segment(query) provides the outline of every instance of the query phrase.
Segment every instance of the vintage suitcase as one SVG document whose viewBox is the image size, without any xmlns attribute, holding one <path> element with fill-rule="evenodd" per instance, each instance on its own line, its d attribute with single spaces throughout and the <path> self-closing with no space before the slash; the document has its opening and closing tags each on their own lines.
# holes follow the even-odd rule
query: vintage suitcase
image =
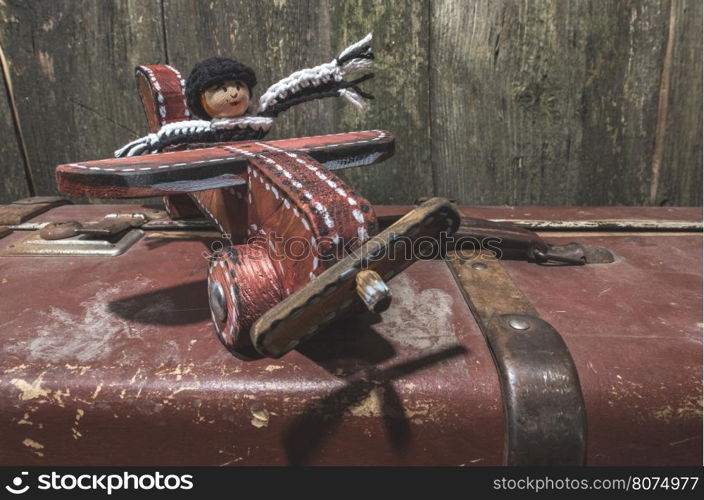
<svg viewBox="0 0 704 500">
<path fill-rule="evenodd" d="M 207 258 L 219 232 L 205 220 L 171 221 L 156 209 L 125 205 L 69 205 L 45 198 L 3 207 L 0 234 L 0 339 L 0 460 L 1 464 L 238 465 L 328 464 L 341 465 L 490 465 L 505 463 L 545 463 L 562 454 L 565 462 L 592 465 L 697 465 L 702 460 L 702 249 L 700 208 L 462 207 L 465 216 L 518 221 L 556 243 L 577 242 L 610 250 L 614 263 L 578 265 L 541 265 L 523 260 L 493 260 L 469 251 L 417 262 L 389 283 L 394 300 L 383 315 L 364 314 L 336 323 L 280 359 L 239 360 L 225 349 L 213 331 L 206 289 Z M 100 220 L 109 228 L 119 220 L 140 221 L 105 239 L 45 240 L 37 237 L 45 222 Z M 379 220 L 393 219 L 412 207 L 374 207 Z M 488 318 L 498 311 L 507 324 L 493 324 Z M 116 213 L 141 215 L 102 218 Z"/>
</svg>

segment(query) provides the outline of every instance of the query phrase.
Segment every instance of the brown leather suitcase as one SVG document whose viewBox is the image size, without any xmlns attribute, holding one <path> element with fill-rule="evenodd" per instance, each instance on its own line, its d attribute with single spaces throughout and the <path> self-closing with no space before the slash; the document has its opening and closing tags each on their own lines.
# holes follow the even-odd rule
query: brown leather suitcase
<svg viewBox="0 0 704 500">
<path fill-rule="evenodd" d="M 543 455 L 565 456 L 565 463 L 596 465 L 698 465 L 702 458 L 702 247 L 700 210 L 684 208 L 462 207 L 464 215 L 521 222 L 555 243 L 577 242 L 607 248 L 615 257 L 613 264 L 541 265 L 521 260 L 484 261 L 478 253 L 416 262 L 391 282 L 392 306 L 381 315 L 364 314 L 336 323 L 281 359 L 237 360 L 217 339 L 212 328 L 205 281 L 208 254 L 218 232 L 205 221 L 172 221 L 138 205 L 58 205 L 47 199 L 0 208 L 7 231 L 0 231 L 0 463 L 35 465 L 92 464 L 149 465 L 282 465 L 286 464 L 383 465 L 492 465 L 504 463 L 540 463 Z M 71 220 L 96 221 L 115 213 L 143 213 L 149 222 L 104 239 L 40 240 L 42 223 Z M 504 312 L 512 307 L 544 322 L 527 326 L 509 315 L 504 315 L 516 338 L 491 334 L 496 325 L 481 324 L 488 310 Z M 407 211 L 409 207 L 376 207 L 379 220 Z M 571 371 L 555 339 L 562 339 L 577 372 Z M 539 326 L 544 336 L 519 336 Z M 537 342 L 528 346 L 512 344 L 515 338 Z"/>
</svg>

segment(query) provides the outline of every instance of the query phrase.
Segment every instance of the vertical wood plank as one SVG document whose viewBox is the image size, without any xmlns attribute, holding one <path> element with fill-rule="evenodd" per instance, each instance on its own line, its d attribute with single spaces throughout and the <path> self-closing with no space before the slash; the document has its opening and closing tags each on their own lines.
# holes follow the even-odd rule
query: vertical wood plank
<svg viewBox="0 0 704 500">
<path fill-rule="evenodd" d="M 647 202 L 659 86 L 659 72 L 667 32 L 667 7 L 655 2 L 565 1 L 561 2 L 475 1 L 468 3 L 450 0 L 432 2 L 431 29 L 431 99 L 433 110 L 431 137 L 438 193 L 468 203 L 551 204 L 641 204 Z"/>
<path fill-rule="evenodd" d="M 584 85 L 582 126 L 583 136 L 579 177 L 580 189 L 574 200 L 575 204 L 640 205 L 649 203 L 661 76 L 666 47 L 669 18 L 669 3 L 655 0 L 614 2 L 609 0 L 590 1 L 586 19 L 589 32 L 587 43 L 587 78 Z"/>
<path fill-rule="evenodd" d="M 120 145 L 148 131 L 135 88 L 133 70 L 136 65 L 163 60 L 161 17 L 158 0 L 122 0 L 105 2 L 65 0 L 48 1 L 30 0 L 24 1 L 6 0 L 0 3 L 0 40 L 6 52 L 36 192 L 41 195 L 55 193 L 54 167 L 60 163 L 107 157 Z"/>
<path fill-rule="evenodd" d="M 702 61 L 702 2 L 698 0 L 679 0 L 671 2 L 670 27 L 673 31 L 669 35 L 670 57 L 669 72 L 663 71 L 663 78 L 669 79 L 661 87 L 661 92 L 667 90 L 660 107 L 666 104 L 666 110 L 660 109 L 658 120 L 663 123 L 657 143 L 662 143 L 660 152 L 656 149 L 652 167 L 659 170 L 653 180 L 650 202 L 654 204 L 683 205 L 702 205 L 702 199 Z"/>
<path fill-rule="evenodd" d="M 575 180 L 581 136 L 578 125 L 580 89 L 584 76 L 584 57 L 585 34 L 581 22 L 585 9 L 583 3 L 563 2 L 474 1 L 469 3 L 449 0 L 434 1 L 431 22 L 431 81 L 433 165 L 436 173 L 438 193 L 466 203 L 479 204 L 541 203 L 549 199 L 556 203 L 568 203 L 577 190 Z"/>
<path fill-rule="evenodd" d="M 384 1 L 378 0 L 354 0 L 333 3 L 333 23 L 335 46 L 341 49 L 371 31 L 374 31 L 375 78 L 362 86 L 376 96 L 364 114 L 359 114 L 347 104 L 338 103 L 337 129 L 346 131 L 379 128 L 390 130 L 396 136 L 396 153 L 391 159 L 372 167 L 345 171 L 342 176 L 360 193 L 375 203 L 412 203 L 418 196 L 432 196 L 434 189 L 431 159 L 430 128 L 429 34 L 429 1 L 401 0 Z"/>
<path fill-rule="evenodd" d="M 29 196 L 29 191 L 26 180 L 24 168 L 24 162 L 15 131 L 14 121 L 9 101 L 7 95 L 7 89 L 0 73 L 0 200 L 0 204 L 11 202 Z"/>
</svg>

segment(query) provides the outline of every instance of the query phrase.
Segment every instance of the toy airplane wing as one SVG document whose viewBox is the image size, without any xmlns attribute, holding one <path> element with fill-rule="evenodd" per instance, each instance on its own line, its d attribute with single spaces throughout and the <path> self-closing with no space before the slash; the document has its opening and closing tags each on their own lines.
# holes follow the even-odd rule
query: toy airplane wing
<svg viewBox="0 0 704 500">
<path fill-rule="evenodd" d="M 281 152 L 306 153 L 332 171 L 381 162 L 394 154 L 394 139 L 391 133 L 381 130 L 367 131 L 268 141 L 249 141 L 229 143 L 218 143 L 209 147 L 124 158 L 116 158 L 59 165 L 56 170 L 57 183 L 60 191 L 71 195 L 98 198 L 139 198 L 192 192 L 245 184 L 248 160 L 268 153 Z"/>
</svg>

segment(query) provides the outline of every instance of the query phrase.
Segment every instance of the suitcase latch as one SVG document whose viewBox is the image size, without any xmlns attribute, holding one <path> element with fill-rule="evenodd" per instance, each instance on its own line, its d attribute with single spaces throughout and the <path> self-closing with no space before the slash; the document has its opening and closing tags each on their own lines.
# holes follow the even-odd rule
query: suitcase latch
<svg viewBox="0 0 704 500">
<path fill-rule="evenodd" d="M 0 250 L 0 256 L 71 256 L 112 257 L 122 255 L 144 236 L 144 232 L 141 227 L 153 219 L 163 218 L 163 212 L 147 213 L 137 212 L 135 213 L 114 213 L 106 215 L 102 220 L 91 222 L 65 221 L 42 224 L 38 231 L 34 231 L 27 237 Z"/>
</svg>

